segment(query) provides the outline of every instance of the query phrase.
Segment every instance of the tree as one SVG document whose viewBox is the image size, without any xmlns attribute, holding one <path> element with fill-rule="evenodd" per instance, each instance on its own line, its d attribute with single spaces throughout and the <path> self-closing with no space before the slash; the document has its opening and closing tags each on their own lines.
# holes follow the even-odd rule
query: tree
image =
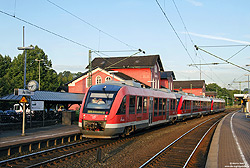
<svg viewBox="0 0 250 168">
<path fill-rule="evenodd" d="M 26 85 L 29 81 L 34 80 L 39 81 L 39 61 L 35 61 L 36 59 L 40 60 L 43 59 L 43 61 L 40 61 L 40 90 L 49 91 L 56 91 L 61 86 L 67 89 L 65 83 L 70 81 L 76 77 L 81 75 L 81 72 L 76 73 L 72 73 L 69 71 L 60 72 L 57 76 L 57 72 L 52 68 L 52 61 L 48 59 L 48 57 L 43 50 L 36 46 L 35 46 L 34 50 L 27 50 L 26 65 Z M 20 54 L 12 60 L 9 56 L 2 56 L 0 53 L 0 97 L 13 93 L 14 88 L 24 88 L 24 57 L 24 53 Z M 8 109 L 12 106 L 5 102 L 0 102 L 1 109 Z"/>
<path fill-rule="evenodd" d="M 69 72 L 71 71 L 63 71 L 65 72 L 60 72 L 58 75 L 58 79 L 60 86 L 63 86 L 68 82 L 81 75 L 82 75 L 82 72 L 74 73 Z"/>
<path fill-rule="evenodd" d="M 54 91 L 59 87 L 59 84 L 56 71 L 52 69 L 52 64 L 51 60 L 49 60 L 47 55 L 44 52 L 44 51 L 37 46 L 36 45 L 34 50 L 28 50 L 27 52 L 26 65 L 26 85 L 30 80 L 34 80 L 39 81 L 39 62 L 34 60 L 37 59 L 43 59 L 43 61 L 40 61 L 40 75 L 41 73 L 40 82 L 41 90 Z M 1 96 L 12 93 L 15 87 L 16 88 L 23 88 L 24 84 L 23 85 L 24 77 L 24 51 L 23 53 L 14 58 L 12 62 L 10 58 L 6 57 L 4 60 L 2 56 L 0 58 L 1 64 L 2 66 L 2 61 L 5 67 L 1 68 L 1 70 L 2 70 L 0 74 L 1 80 L 5 80 L 5 84 L 3 88 L 1 87 L 0 89 L 4 89 L 4 92 L 1 92 Z M 2 72 L 4 68 L 5 72 Z"/>
<path fill-rule="evenodd" d="M 222 98 L 226 100 L 225 101 L 229 104 L 227 105 L 233 105 L 234 103 L 234 94 L 240 93 L 239 92 L 239 90 L 227 90 L 226 88 L 222 88 L 218 85 L 216 83 L 212 83 L 207 85 L 206 86 L 206 91 L 213 91 L 217 92 L 217 96 L 218 98 Z M 238 103 L 237 101 L 236 103 Z"/>
</svg>

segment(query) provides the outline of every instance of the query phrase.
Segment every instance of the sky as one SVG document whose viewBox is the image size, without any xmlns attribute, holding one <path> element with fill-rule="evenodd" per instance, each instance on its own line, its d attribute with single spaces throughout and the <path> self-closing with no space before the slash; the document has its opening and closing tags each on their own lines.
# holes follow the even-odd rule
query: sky
<svg viewBox="0 0 250 168">
<path fill-rule="evenodd" d="M 69 1 L 63 0 L 0 0 L 0 37 L 1 41 L 0 50 L 0 54 L 4 56 L 7 55 L 13 58 L 22 53 L 17 47 L 23 46 L 23 26 L 25 26 L 25 46 L 36 45 L 43 50 L 52 62 L 54 68 L 58 73 L 63 71 L 80 72 L 85 72 L 88 61 L 88 54 L 90 49 L 93 51 L 101 51 L 97 54 L 92 52 L 92 60 L 96 57 L 102 57 L 129 56 L 136 53 L 138 49 L 142 49 L 146 54 L 140 53 L 136 56 L 145 55 L 154 55 L 159 54 L 165 71 L 173 71 L 177 80 L 205 80 L 206 84 L 212 83 L 216 83 L 222 87 L 230 89 L 239 89 L 239 85 L 238 81 L 248 81 L 247 74 L 250 74 L 250 66 L 245 66 L 250 64 L 250 15 L 250 0 L 244 0 L 237 1 L 229 0 L 138 0 L 73 0 Z M 243 82 L 241 88 L 243 89 L 248 87 L 248 82 Z M 204 50 L 195 50 L 194 44 L 198 46 Z M 214 56 L 221 58 L 231 63 L 226 63 Z M 206 65 L 210 63 L 225 63 L 216 65 Z M 192 64 L 198 64 L 196 67 Z"/>
</svg>

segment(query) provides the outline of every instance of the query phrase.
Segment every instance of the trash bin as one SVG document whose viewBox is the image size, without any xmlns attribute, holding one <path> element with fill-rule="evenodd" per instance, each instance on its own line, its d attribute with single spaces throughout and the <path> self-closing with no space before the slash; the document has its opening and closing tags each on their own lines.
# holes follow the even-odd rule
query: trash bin
<svg viewBox="0 0 250 168">
<path fill-rule="evenodd" d="M 62 125 L 72 125 L 75 118 L 75 113 L 77 112 L 73 111 L 63 111 L 62 114 Z"/>
</svg>

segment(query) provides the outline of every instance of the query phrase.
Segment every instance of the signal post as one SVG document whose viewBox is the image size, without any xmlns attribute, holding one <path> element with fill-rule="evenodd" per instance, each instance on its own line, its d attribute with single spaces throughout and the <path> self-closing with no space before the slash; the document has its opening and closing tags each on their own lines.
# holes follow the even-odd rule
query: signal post
<svg viewBox="0 0 250 168">
<path fill-rule="evenodd" d="M 33 94 L 34 96 L 34 91 L 38 88 L 38 84 L 36 81 L 31 83 L 33 83 L 35 84 L 33 85 L 30 84 L 31 82 L 31 80 L 28 85 L 28 86 L 30 85 L 32 86 L 31 88 L 33 88 L 34 89 L 30 89 L 30 88 L 29 86 L 29 90 L 25 89 L 14 89 L 14 95 L 21 95 L 22 97 L 20 101 L 19 102 L 19 103 L 23 103 L 23 115 L 22 130 L 22 136 L 25 136 L 25 123 L 26 107 L 27 102 L 28 104 L 28 99 L 32 100 L 30 98 Z M 31 102 L 30 103 L 31 105 Z"/>
<path fill-rule="evenodd" d="M 26 108 L 26 103 L 28 103 L 27 99 L 24 95 L 19 102 L 19 103 L 23 103 L 23 115 L 22 130 L 22 136 L 25 136 L 25 122 Z"/>
</svg>

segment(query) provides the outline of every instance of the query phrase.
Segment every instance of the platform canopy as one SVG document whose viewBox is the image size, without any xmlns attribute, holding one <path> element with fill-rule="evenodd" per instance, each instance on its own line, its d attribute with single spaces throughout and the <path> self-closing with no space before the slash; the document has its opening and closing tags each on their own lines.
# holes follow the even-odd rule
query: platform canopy
<svg viewBox="0 0 250 168">
<path fill-rule="evenodd" d="M 31 96 L 31 100 L 34 101 L 44 101 L 45 104 L 70 104 L 68 105 L 77 104 L 81 104 L 84 96 L 84 94 L 80 93 L 75 93 L 59 92 L 41 91 L 36 91 L 35 90 L 34 95 Z M 18 96 L 13 94 L 9 94 L 11 95 L 4 96 L 0 98 L 0 101 L 5 101 L 18 102 L 21 100 L 22 96 L 20 95 Z"/>
<path fill-rule="evenodd" d="M 244 99 L 250 99 L 250 94 L 234 94 L 234 97 Z"/>
</svg>

